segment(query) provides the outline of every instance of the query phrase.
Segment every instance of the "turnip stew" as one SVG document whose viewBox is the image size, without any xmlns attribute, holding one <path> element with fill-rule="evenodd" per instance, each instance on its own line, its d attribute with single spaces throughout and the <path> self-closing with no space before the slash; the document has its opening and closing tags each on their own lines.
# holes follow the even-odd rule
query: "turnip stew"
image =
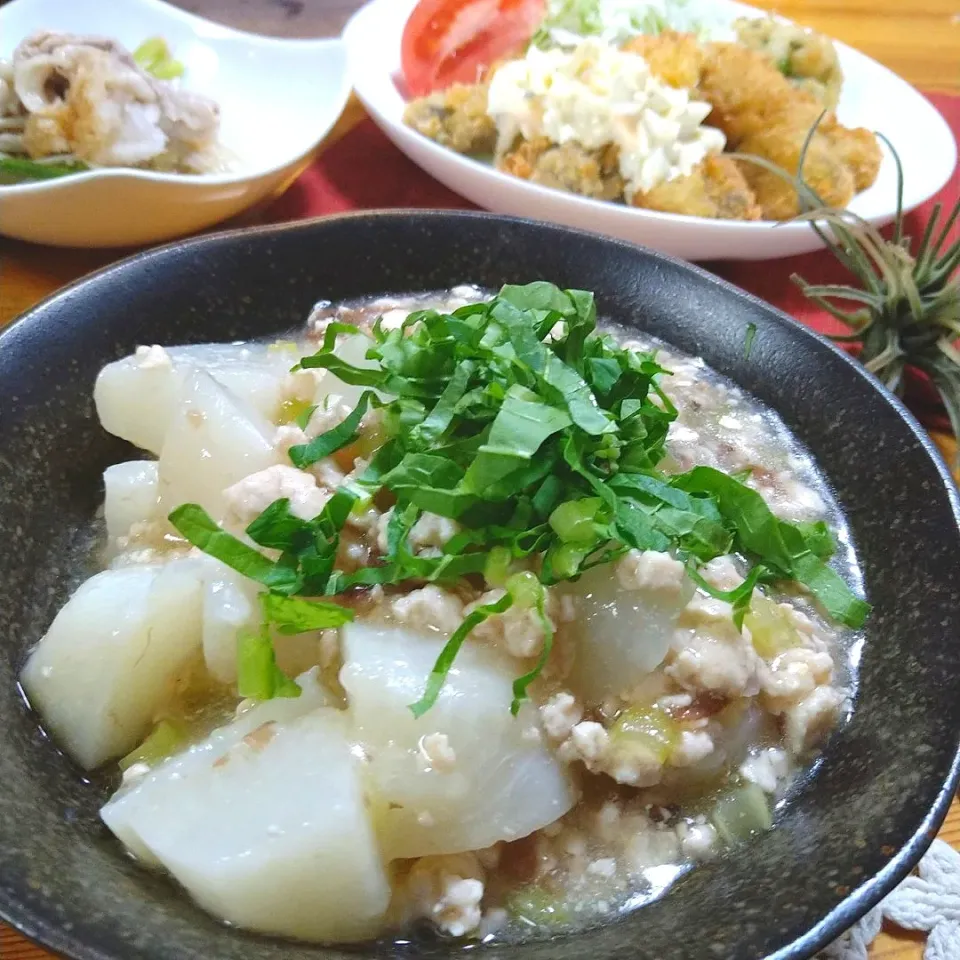
<svg viewBox="0 0 960 960">
<path fill-rule="evenodd" d="M 695 359 L 610 324 L 598 333 L 593 295 L 538 282 L 490 294 L 475 288 L 316 306 L 305 330 L 274 341 L 168 348 L 148 346 L 102 369 L 94 393 L 102 426 L 145 451 L 143 459 L 111 466 L 105 473 L 103 569 L 76 590 L 27 660 L 21 684 L 60 746 L 86 770 L 119 764 L 123 781 L 101 812 L 105 824 L 143 865 L 167 870 L 209 913 L 243 928 L 305 940 L 352 941 L 429 927 L 441 936 L 510 941 L 581 928 L 659 896 L 686 869 L 771 827 L 775 813 L 850 708 L 859 628 L 868 614 L 844 520 L 812 461 L 773 413 Z"/>
</svg>

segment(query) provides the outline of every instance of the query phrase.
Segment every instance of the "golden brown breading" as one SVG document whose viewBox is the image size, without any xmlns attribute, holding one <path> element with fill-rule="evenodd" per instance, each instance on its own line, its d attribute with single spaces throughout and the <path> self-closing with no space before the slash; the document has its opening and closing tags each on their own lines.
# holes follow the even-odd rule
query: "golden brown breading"
<svg viewBox="0 0 960 960">
<path fill-rule="evenodd" d="M 739 42 L 769 57 L 781 73 L 793 84 L 810 92 L 824 105 L 832 109 L 837 105 L 842 87 L 843 75 L 834 44 L 830 38 L 792 23 L 785 23 L 769 17 L 739 19 L 734 24 Z"/>
<path fill-rule="evenodd" d="M 825 135 L 817 133 L 810 142 L 803 168 L 803 179 L 821 198 L 827 205 L 845 207 L 855 195 L 855 183 L 853 173 Z M 746 159 L 738 162 L 762 209 L 764 219 L 783 220 L 796 216 L 801 210 L 795 186 L 787 180 Z M 798 172 L 800 156 L 808 131 L 782 124 L 752 134 L 741 141 L 739 152 L 764 157 L 793 175 Z"/>
<path fill-rule="evenodd" d="M 877 177 L 882 160 L 882 153 L 876 137 L 872 132 L 863 128 L 847 128 L 835 122 L 822 125 L 822 132 L 829 140 L 834 149 L 851 171 L 854 179 L 855 188 L 858 193 L 873 185 Z"/>
<path fill-rule="evenodd" d="M 762 132 L 785 121 L 791 126 L 809 130 L 823 111 L 823 106 L 811 93 L 793 87 L 766 56 L 736 43 L 714 43 L 708 45 L 701 78 L 700 93 L 713 107 L 707 122 L 725 132 L 731 149 L 736 149 L 744 136 Z"/>
<path fill-rule="evenodd" d="M 769 55 L 736 43 L 701 44 L 693 35 L 669 31 L 657 36 L 637 36 L 623 48 L 644 56 L 656 76 L 677 88 L 687 88 L 712 105 L 707 123 L 722 130 L 728 140 L 728 150 L 755 154 L 796 175 L 801 149 L 811 127 L 821 120 L 811 142 L 804 168 L 804 178 L 828 205 L 846 206 L 857 191 L 868 188 L 877 176 L 882 156 L 875 137 L 868 130 L 843 128 L 832 113 L 824 114 L 820 98 L 785 78 Z M 638 208 L 719 219 L 788 219 L 800 211 L 795 189 L 788 181 L 748 161 L 736 161 L 726 156 L 709 157 L 688 176 L 662 183 L 629 201 Z M 574 142 L 558 145 L 542 137 L 529 142 L 520 138 L 494 161 L 500 170 L 533 182 L 596 199 L 623 202 L 625 185 L 619 170 L 619 149 L 612 144 L 601 150 L 589 150 Z M 442 145 L 464 154 L 494 155 L 498 138 L 496 125 L 486 112 L 488 85 L 458 85 L 409 103 L 404 116 L 405 123 Z M 812 43 L 793 52 L 813 57 L 818 48 Z M 805 69 L 824 67 L 812 60 Z"/>
<path fill-rule="evenodd" d="M 718 155 L 708 157 L 698 165 L 690 175 L 663 182 L 647 192 L 635 194 L 631 201 L 633 206 L 657 211 L 718 219 L 757 220 L 762 214 L 753 192 L 737 164 L 732 158 Z"/>
<path fill-rule="evenodd" d="M 792 174 L 797 174 L 800 154 L 808 133 L 821 117 L 823 106 L 813 94 L 792 85 L 765 55 L 737 44 L 718 43 L 710 45 L 701 80 L 701 95 L 714 107 L 707 122 L 720 128 L 727 136 L 730 149 L 764 158 Z M 863 129 L 850 130 L 840 125 L 831 111 L 824 115 L 811 141 L 803 171 L 804 179 L 828 205 L 846 206 L 857 191 L 872 185 L 880 166 L 881 154 L 873 134 Z M 767 219 L 786 219 L 799 213 L 798 196 L 790 182 L 746 160 L 739 163 Z"/>
<path fill-rule="evenodd" d="M 656 35 L 638 35 L 627 42 L 622 49 L 643 56 L 655 77 L 676 88 L 691 89 L 698 86 L 706 52 L 693 34 L 668 31 Z"/>
<path fill-rule="evenodd" d="M 447 89 L 409 102 L 404 113 L 404 123 L 441 145 L 463 154 L 492 154 L 496 145 L 497 131 L 495 121 L 486 113 L 488 90 L 487 83 L 468 85 L 456 84 Z"/>
<path fill-rule="evenodd" d="M 587 149 L 574 141 L 559 145 L 542 136 L 530 142 L 520 138 L 497 161 L 498 168 L 513 175 L 542 185 L 596 199 L 609 200 L 622 200 L 624 185 L 618 166 L 618 149 L 614 144 L 597 151 Z"/>
</svg>

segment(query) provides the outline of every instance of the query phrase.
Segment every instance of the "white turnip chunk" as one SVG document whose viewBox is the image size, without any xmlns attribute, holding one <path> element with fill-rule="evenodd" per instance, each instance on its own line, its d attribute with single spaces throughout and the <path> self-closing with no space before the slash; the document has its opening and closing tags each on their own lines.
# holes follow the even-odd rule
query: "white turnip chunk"
<svg viewBox="0 0 960 960">
<path fill-rule="evenodd" d="M 171 697 L 174 684 L 201 646 L 201 580 L 198 565 L 192 560 L 177 560 L 163 566 L 147 565 L 107 570 L 86 581 L 63 607 L 28 660 L 21 678 L 26 694 L 59 744 L 87 770 L 128 752 L 143 739 L 160 707 Z"/>
<path fill-rule="evenodd" d="M 561 817 L 575 801 L 569 780 L 544 742 L 535 708 L 526 703 L 516 718 L 510 712 L 514 666 L 486 648 L 468 641 L 460 652 L 436 704 L 421 719 L 415 719 L 408 706 L 418 699 L 444 641 L 389 626 L 355 623 L 343 627 L 344 659 L 341 681 L 346 689 L 356 737 L 369 753 L 368 784 L 374 802 L 382 845 L 388 858 L 405 858 L 472 850 L 523 837 Z"/>
<path fill-rule="evenodd" d="M 108 540 L 113 545 L 118 537 L 126 536 L 134 523 L 151 521 L 159 516 L 158 474 L 156 461 L 134 460 L 113 465 L 107 468 L 104 473 L 105 500 L 104 509 Z"/>
<path fill-rule="evenodd" d="M 198 503 L 217 520 L 222 519 L 226 509 L 223 490 L 241 479 L 277 462 L 278 456 L 272 444 L 270 425 L 253 410 L 242 403 L 204 372 L 195 369 L 185 376 L 179 404 L 170 423 L 160 457 L 158 470 L 161 505 L 164 515 L 185 503 Z"/>
<path fill-rule="evenodd" d="M 390 889 L 364 803 L 356 757 L 352 754 L 342 713 L 322 706 L 292 720 L 289 714 L 317 702 L 306 693 L 300 699 L 263 704 L 181 756 L 173 758 L 107 804 L 101 813 L 106 824 L 136 852 L 145 850 L 175 876 L 206 910 L 230 922 L 256 931 L 310 940 L 355 940 L 377 933 L 390 898 Z M 287 716 L 273 721 L 278 705 Z"/>
</svg>

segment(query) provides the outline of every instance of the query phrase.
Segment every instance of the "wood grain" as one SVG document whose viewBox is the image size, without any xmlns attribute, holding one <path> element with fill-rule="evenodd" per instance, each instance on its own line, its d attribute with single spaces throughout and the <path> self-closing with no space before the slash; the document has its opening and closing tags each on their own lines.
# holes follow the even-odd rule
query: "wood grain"
<svg viewBox="0 0 960 960">
<path fill-rule="evenodd" d="M 861 49 L 919 87 L 960 93 L 960 0 L 752 0 L 756 5 L 779 12 Z M 126 251 L 53 250 L 6 240 L 0 242 L 0 327 L 61 286 L 122 256 Z M 336 35 L 358 4 L 357 0 L 177 0 L 182 7 L 241 29 L 279 36 L 309 37 Z M 886 928 L 869 953 L 871 960 L 921 960 L 923 937 Z M 0 923 L 0 960 L 51 960 L 50 956 Z M 960 850 L 960 802 L 955 802 L 940 837 Z M 328 146 L 362 117 L 362 110 L 354 100 L 327 142 Z M 941 435 L 933 435 L 948 459 L 955 453 L 954 439 Z"/>
<path fill-rule="evenodd" d="M 841 40 L 871 56 L 921 88 L 960 93 L 960 4 L 955 0 L 747 0 L 754 5 L 775 11 Z"/>
</svg>

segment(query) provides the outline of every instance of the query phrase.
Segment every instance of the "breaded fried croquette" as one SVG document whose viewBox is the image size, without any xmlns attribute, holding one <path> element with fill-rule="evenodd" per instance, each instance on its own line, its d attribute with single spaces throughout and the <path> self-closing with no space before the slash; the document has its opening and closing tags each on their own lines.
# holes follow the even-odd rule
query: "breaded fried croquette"
<svg viewBox="0 0 960 960">
<path fill-rule="evenodd" d="M 657 35 L 639 35 L 632 38 L 623 46 L 623 50 L 641 55 L 646 61 L 654 76 L 673 87 L 680 89 L 692 89 L 698 86 L 705 57 L 704 49 L 693 34 L 667 30 Z"/>
<path fill-rule="evenodd" d="M 736 43 L 710 43 L 701 79 L 700 93 L 713 107 L 707 121 L 725 132 L 730 148 L 744 154 L 754 154 L 782 167 L 789 174 L 797 174 L 802 148 L 811 128 L 820 120 L 824 108 L 814 95 L 789 83 L 766 56 Z M 875 180 L 881 161 L 879 146 L 870 131 L 845 129 L 829 111 L 822 119 L 810 143 L 803 170 L 804 179 L 827 205 L 846 207 L 857 191 L 868 188 Z M 783 178 L 749 161 L 738 161 L 766 219 L 786 219 L 796 215 L 800 209 L 795 187 Z"/>
<path fill-rule="evenodd" d="M 739 42 L 769 57 L 780 72 L 795 86 L 810 92 L 825 106 L 834 109 L 839 101 L 843 79 L 842 71 L 834 44 L 828 37 L 793 23 L 785 23 L 770 17 L 742 18 L 734 23 Z"/>
<path fill-rule="evenodd" d="M 663 182 L 647 192 L 635 194 L 630 202 L 633 206 L 656 211 L 719 219 L 754 220 L 761 218 L 761 209 L 743 173 L 732 158 L 717 155 L 708 157 L 697 166 L 690 175 Z"/>
<path fill-rule="evenodd" d="M 470 85 L 456 84 L 449 88 L 412 101 L 407 106 L 404 113 L 404 123 L 441 145 L 463 154 L 493 154 L 497 139 L 497 128 L 495 122 L 487 113 L 487 83 Z"/>
<path fill-rule="evenodd" d="M 834 149 L 853 174 L 855 189 L 858 193 L 872 186 L 878 175 L 882 159 L 882 151 L 875 135 L 865 128 L 847 128 L 834 121 L 828 124 L 821 125 L 823 135 L 828 139 Z"/>
<path fill-rule="evenodd" d="M 614 201 L 623 199 L 624 181 L 619 171 L 617 146 L 611 145 L 599 150 L 589 150 L 572 140 L 559 146 L 543 136 L 530 141 L 519 138 L 497 161 L 498 169 L 516 176 L 546 186 L 571 192 L 595 199 Z"/>
<path fill-rule="evenodd" d="M 760 133 L 785 122 L 790 126 L 810 130 L 823 111 L 823 105 L 810 93 L 793 87 L 766 56 L 736 43 L 709 43 L 702 71 L 699 94 L 713 106 L 707 122 L 725 132 L 731 149 L 736 149 L 743 138 L 751 133 Z"/>
<path fill-rule="evenodd" d="M 853 173 L 844 161 L 842 153 L 833 147 L 828 137 L 818 132 L 811 139 L 805 158 L 802 172 L 804 181 L 830 206 L 845 207 L 856 193 Z M 761 208 L 765 219 L 782 220 L 796 216 L 801 210 L 796 188 L 790 181 L 748 160 L 740 160 L 739 165 Z M 740 142 L 739 152 L 763 157 L 791 174 L 798 173 L 800 156 L 809 131 L 801 127 L 796 128 L 781 124 L 766 130 L 753 133 Z"/>
</svg>

